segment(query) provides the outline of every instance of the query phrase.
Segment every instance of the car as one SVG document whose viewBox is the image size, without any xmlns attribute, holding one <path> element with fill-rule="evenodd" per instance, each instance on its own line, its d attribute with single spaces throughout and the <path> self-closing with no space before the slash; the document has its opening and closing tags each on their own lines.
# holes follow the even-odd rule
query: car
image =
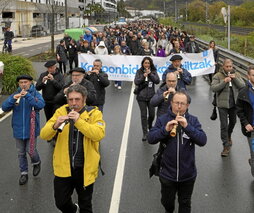
<svg viewBox="0 0 254 213">
<path fill-rule="evenodd" d="M 42 25 L 34 25 L 31 30 L 31 37 L 39 37 L 47 35 L 47 31 L 45 29 Z"/>
</svg>

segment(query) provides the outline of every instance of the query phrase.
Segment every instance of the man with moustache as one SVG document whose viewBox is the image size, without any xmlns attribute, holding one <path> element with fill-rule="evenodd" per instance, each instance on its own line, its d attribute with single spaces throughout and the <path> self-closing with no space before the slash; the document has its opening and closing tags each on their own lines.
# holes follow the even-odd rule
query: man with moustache
<svg viewBox="0 0 254 213">
<path fill-rule="evenodd" d="M 40 135 L 43 140 L 50 140 L 57 135 L 56 145 L 54 151 L 53 165 L 55 178 L 54 179 L 54 188 L 55 204 L 60 211 L 64 213 L 72 213 L 81 212 L 92 213 L 92 198 L 94 183 L 98 175 L 98 170 L 100 158 L 99 149 L 99 144 L 105 135 L 105 123 L 102 117 L 102 113 L 95 107 L 86 105 L 87 89 L 79 84 L 76 84 L 69 87 L 66 92 L 67 98 L 67 104 L 57 109 L 53 116 L 42 129 Z M 72 196 L 74 188 L 76 190 L 78 197 L 78 203 L 73 203 Z M 61 130 L 59 133 L 58 130 L 61 126 Z"/>
</svg>

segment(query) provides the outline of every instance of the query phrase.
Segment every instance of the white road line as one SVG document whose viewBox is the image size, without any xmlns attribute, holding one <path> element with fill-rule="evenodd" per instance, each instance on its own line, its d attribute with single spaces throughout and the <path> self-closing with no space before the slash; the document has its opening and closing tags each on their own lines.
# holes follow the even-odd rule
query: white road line
<svg viewBox="0 0 254 213">
<path fill-rule="evenodd" d="M 132 85 L 127 112 L 124 129 L 122 139 L 120 151 L 119 155 L 117 168 L 115 177 L 113 190 L 109 212 L 110 213 L 118 213 L 121 195 L 123 179 L 125 164 L 127 148 L 129 132 L 131 118 L 133 105 L 134 96 L 133 92 L 135 87 L 134 82 Z"/>
<path fill-rule="evenodd" d="M 0 122 L 1 122 L 12 114 L 12 111 L 9 112 L 4 116 L 1 118 L 0 117 Z M 1 109 L 3 108 L 0 108 L 0 114 L 4 113 L 5 112 Z"/>
</svg>

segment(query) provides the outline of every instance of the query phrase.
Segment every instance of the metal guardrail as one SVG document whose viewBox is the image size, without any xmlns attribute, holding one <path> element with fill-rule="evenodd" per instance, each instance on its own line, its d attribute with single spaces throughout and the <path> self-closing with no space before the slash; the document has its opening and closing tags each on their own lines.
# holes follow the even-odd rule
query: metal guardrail
<svg viewBox="0 0 254 213">
<path fill-rule="evenodd" d="M 248 68 L 250 65 L 254 65 L 254 59 L 243 55 L 238 53 L 234 51 L 229 50 L 219 46 L 216 47 L 219 49 L 219 60 L 218 62 L 220 66 L 222 65 L 224 60 L 227 58 L 232 60 L 234 65 L 235 70 L 239 72 L 244 79 L 247 79 L 247 72 Z M 206 50 L 209 44 L 209 43 L 202 40 L 196 38 L 196 40 L 202 50 Z"/>
<path fill-rule="evenodd" d="M 227 26 L 225 25 L 208 24 L 204 23 L 197 23 L 187 22 L 183 22 L 181 23 L 185 26 L 199 26 L 215 29 L 219 31 L 223 32 L 227 31 Z M 231 26 L 231 32 L 232 34 L 243 35 L 248 35 L 250 33 L 254 32 L 254 28 L 246 27 Z"/>
</svg>

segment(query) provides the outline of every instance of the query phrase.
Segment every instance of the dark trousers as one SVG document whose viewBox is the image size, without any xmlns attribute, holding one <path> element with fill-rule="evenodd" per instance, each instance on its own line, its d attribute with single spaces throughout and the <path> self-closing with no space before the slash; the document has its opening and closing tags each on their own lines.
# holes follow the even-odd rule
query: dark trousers
<svg viewBox="0 0 254 213">
<path fill-rule="evenodd" d="M 44 108 L 44 110 L 47 122 L 51 117 L 52 117 L 55 111 L 55 104 L 51 103 L 47 103 L 46 101 Z"/>
<path fill-rule="evenodd" d="M 223 143 L 223 146 L 230 146 L 230 144 L 228 142 L 229 138 L 231 138 L 231 135 L 233 131 L 234 127 L 236 123 L 236 107 L 234 107 L 229 109 L 225 108 L 218 108 L 219 111 L 220 123 L 221 139 Z"/>
<path fill-rule="evenodd" d="M 179 205 L 178 212 L 181 213 L 190 213 L 191 211 L 191 198 L 195 182 L 195 180 L 193 180 L 182 182 L 176 182 L 170 181 L 160 177 L 161 187 L 161 202 L 165 209 L 167 213 L 172 213 L 174 212 L 175 204 L 175 196 L 177 192 Z"/>
<path fill-rule="evenodd" d="M 152 125 L 155 115 L 155 109 L 154 107 L 150 105 L 150 101 L 138 101 L 139 109 L 140 107 L 141 117 L 141 122 L 142 126 L 143 134 L 147 134 L 148 130 L 147 128 L 151 129 Z M 148 118 L 147 115 L 147 111 L 148 113 Z"/>
<path fill-rule="evenodd" d="M 67 63 L 63 62 L 58 61 L 59 65 L 60 72 L 63 74 L 67 73 L 66 72 L 66 64 Z"/>
<path fill-rule="evenodd" d="M 78 67 L 78 55 L 74 55 L 76 56 L 70 56 L 69 58 L 69 62 L 70 70 L 74 69 L 73 68 L 73 65 L 72 67 L 74 61 L 75 68 Z"/>
<path fill-rule="evenodd" d="M 54 183 L 54 191 L 55 203 L 58 209 L 62 211 L 64 213 L 76 213 L 77 207 L 76 209 L 76 205 L 72 202 L 72 198 L 71 197 L 73 193 L 74 189 L 75 189 L 78 195 L 78 204 L 80 208 L 80 213 L 92 213 L 92 202 L 93 184 L 90 185 L 84 188 L 83 183 L 83 168 L 77 168 L 79 169 L 72 170 L 72 176 L 70 177 L 64 178 L 55 176 Z"/>
</svg>

